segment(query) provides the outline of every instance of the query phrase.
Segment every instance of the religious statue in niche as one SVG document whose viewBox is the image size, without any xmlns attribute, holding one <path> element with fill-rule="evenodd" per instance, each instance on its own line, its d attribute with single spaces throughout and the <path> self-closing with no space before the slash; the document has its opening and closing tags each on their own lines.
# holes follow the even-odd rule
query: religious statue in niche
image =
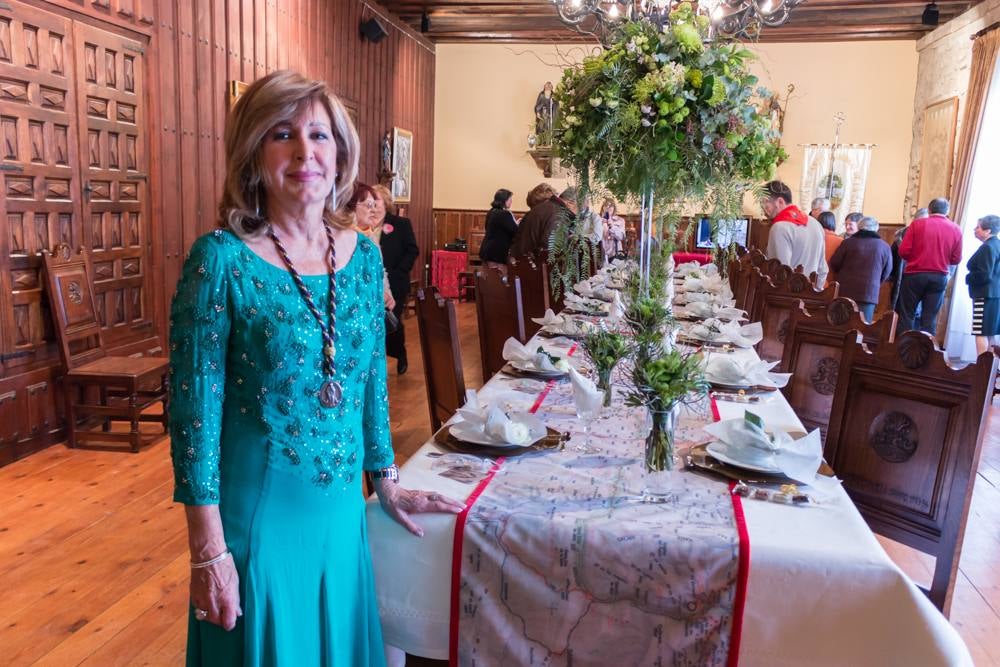
<svg viewBox="0 0 1000 667">
<path fill-rule="evenodd" d="M 538 144 L 544 146 L 551 145 L 553 129 L 558 112 L 558 104 L 553 96 L 553 84 L 548 80 L 544 85 L 542 90 L 537 96 L 534 109 L 536 121 L 535 125 Z"/>
<path fill-rule="evenodd" d="M 780 148 L 781 137 L 783 129 L 785 115 L 791 95 L 795 89 L 795 85 L 790 83 L 787 87 L 784 99 L 777 93 L 772 94 L 771 97 L 765 99 L 765 106 L 764 110 L 770 117 L 772 128 L 777 129 L 779 146 Z M 780 165 L 784 160 L 781 160 L 777 163 Z"/>
</svg>

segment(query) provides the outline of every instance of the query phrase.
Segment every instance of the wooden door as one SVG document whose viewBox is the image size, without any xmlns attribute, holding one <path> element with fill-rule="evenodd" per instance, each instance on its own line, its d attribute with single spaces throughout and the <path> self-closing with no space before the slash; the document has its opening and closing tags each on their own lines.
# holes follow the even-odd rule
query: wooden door
<svg viewBox="0 0 1000 667">
<path fill-rule="evenodd" d="M 106 346 L 112 347 L 149 331 L 152 326 L 148 282 L 150 271 L 148 249 L 150 245 L 149 212 L 148 156 L 145 136 L 144 51 L 141 44 L 87 24 L 75 23 L 74 34 L 78 86 L 77 95 L 83 198 L 83 244 L 91 249 L 95 300 Z"/>
<path fill-rule="evenodd" d="M 1 372 L 36 361 L 47 354 L 45 346 L 52 338 L 51 323 L 41 288 L 39 252 L 63 242 L 76 246 L 83 240 L 81 233 L 80 185 L 77 158 L 77 132 L 72 51 L 70 47 L 72 21 L 51 13 L 14 1 L 0 12 L 0 132 L 3 138 L 0 165 L 0 201 L 6 223 L 0 237 L 0 333 Z"/>
</svg>

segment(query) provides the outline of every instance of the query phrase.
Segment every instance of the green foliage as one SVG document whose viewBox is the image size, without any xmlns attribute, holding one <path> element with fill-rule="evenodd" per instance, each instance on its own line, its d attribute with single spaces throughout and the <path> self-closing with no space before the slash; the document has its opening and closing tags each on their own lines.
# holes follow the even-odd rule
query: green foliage
<svg viewBox="0 0 1000 667">
<path fill-rule="evenodd" d="M 562 161 L 580 173 L 590 173 L 619 199 L 634 199 L 651 190 L 667 204 L 725 198 L 730 206 L 751 183 L 770 179 L 781 153 L 769 116 L 759 110 L 754 100 L 768 97 L 766 90 L 756 88 L 757 80 L 748 69 L 754 55 L 735 42 L 719 41 L 707 42 L 708 28 L 704 17 L 695 16 L 687 2 L 671 13 L 671 23 L 662 30 L 647 20 L 624 23 L 615 41 L 602 53 L 585 58 L 582 64 L 566 70 L 555 92 L 561 111 L 555 130 L 555 147 Z"/>
<path fill-rule="evenodd" d="M 698 399 L 708 391 L 709 385 L 705 379 L 700 355 L 692 353 L 683 353 L 676 349 L 647 359 L 636 359 L 632 369 L 632 383 L 634 387 L 626 397 L 626 404 L 633 406 L 646 406 L 652 411 L 666 411 L 678 403 L 687 401 L 692 395 Z"/>
<path fill-rule="evenodd" d="M 590 263 L 598 251 L 585 235 L 581 221 L 567 211 L 556 224 L 548 242 L 548 261 L 554 270 L 549 274 L 554 297 L 558 298 L 560 294 L 571 291 L 573 285 L 588 277 Z"/>
<path fill-rule="evenodd" d="M 629 351 L 629 345 L 627 339 L 620 333 L 604 330 L 596 330 L 586 336 L 582 342 L 582 347 L 593 363 L 596 370 L 599 374 L 613 370 L 617 363 L 626 357 Z"/>
</svg>

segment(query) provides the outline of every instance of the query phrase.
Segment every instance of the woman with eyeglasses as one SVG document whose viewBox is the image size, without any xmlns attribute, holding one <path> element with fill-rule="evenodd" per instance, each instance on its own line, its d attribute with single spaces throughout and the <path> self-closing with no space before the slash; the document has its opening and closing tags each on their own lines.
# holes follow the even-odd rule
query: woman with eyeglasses
<svg viewBox="0 0 1000 667">
<path fill-rule="evenodd" d="M 400 322 L 394 331 L 386 333 L 386 354 L 397 359 L 397 374 L 406 374 L 408 367 L 404 328 L 401 323 L 401 319 L 410 290 L 410 272 L 419 254 L 419 250 L 410 220 L 396 215 L 388 209 L 394 209 L 394 202 L 388 189 L 381 185 L 370 186 L 360 182 L 355 185 L 354 193 L 346 206 L 347 211 L 354 214 L 357 229 L 381 248 L 385 268 L 384 285 L 387 307 Z"/>
</svg>

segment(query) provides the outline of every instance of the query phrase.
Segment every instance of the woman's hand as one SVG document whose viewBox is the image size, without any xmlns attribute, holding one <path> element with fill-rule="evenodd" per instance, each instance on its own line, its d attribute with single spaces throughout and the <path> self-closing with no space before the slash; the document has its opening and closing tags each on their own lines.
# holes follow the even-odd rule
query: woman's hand
<svg viewBox="0 0 1000 667">
<path fill-rule="evenodd" d="M 240 605 L 238 574 L 232 556 L 214 565 L 191 570 L 190 598 L 194 608 L 208 613 L 203 619 L 196 613 L 198 620 L 215 624 L 229 631 L 235 627 L 237 619 L 243 615 Z"/>
<path fill-rule="evenodd" d="M 239 594 L 239 580 L 233 557 L 229 556 L 211 566 L 191 569 L 190 600 L 196 611 L 196 618 L 200 621 L 213 623 L 222 627 L 228 631 L 234 628 L 238 617 L 242 616 Z M 188 527 L 189 546 L 192 562 L 206 562 L 229 550 L 226 544 L 218 505 L 189 505 L 184 508 Z M 206 613 L 199 615 L 198 610 Z"/>
<path fill-rule="evenodd" d="M 384 290 L 384 294 L 385 308 L 391 311 L 396 307 L 396 303 L 390 291 L 388 290 Z"/>
<path fill-rule="evenodd" d="M 397 482 L 389 480 L 375 480 L 375 489 L 381 505 L 386 513 L 412 533 L 422 538 L 424 530 L 412 520 L 410 515 L 418 513 L 440 512 L 458 514 L 465 508 L 463 503 L 437 493 L 404 489 Z"/>
</svg>

